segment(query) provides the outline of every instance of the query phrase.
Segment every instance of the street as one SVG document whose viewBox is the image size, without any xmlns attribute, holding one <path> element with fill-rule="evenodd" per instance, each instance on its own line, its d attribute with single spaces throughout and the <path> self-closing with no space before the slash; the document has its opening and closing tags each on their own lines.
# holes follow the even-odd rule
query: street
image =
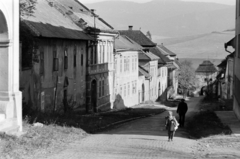
<svg viewBox="0 0 240 159">
<path fill-rule="evenodd" d="M 163 113 L 155 116 L 134 121 L 123 125 L 106 132 L 103 132 L 99 134 L 95 134 L 88 137 L 79 142 L 71 143 L 66 150 L 54 155 L 49 157 L 52 159 L 56 158 L 87 159 L 91 159 L 95 158 L 100 159 L 126 158 L 135 159 L 143 159 L 148 158 L 152 159 L 167 158 L 193 158 L 199 155 L 202 152 L 195 152 L 195 148 L 197 145 L 197 141 L 188 138 L 184 128 L 179 128 L 176 133 L 173 142 L 168 142 L 167 133 L 164 126 L 165 119 L 164 119 L 167 114 L 167 110 Z M 197 111 L 197 106 L 202 97 L 197 98 L 193 98 L 187 101 L 189 109 L 188 115 L 192 112 Z M 175 110 L 176 108 L 165 108 L 168 110 L 172 110 L 176 116 Z M 188 120 L 188 116 L 187 114 L 186 120 Z"/>
</svg>

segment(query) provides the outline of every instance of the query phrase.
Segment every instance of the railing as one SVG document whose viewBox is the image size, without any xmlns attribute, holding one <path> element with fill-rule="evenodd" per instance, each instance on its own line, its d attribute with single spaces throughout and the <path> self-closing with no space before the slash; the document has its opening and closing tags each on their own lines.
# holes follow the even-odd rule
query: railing
<svg viewBox="0 0 240 159">
<path fill-rule="evenodd" d="M 99 73 L 108 72 L 109 71 L 108 67 L 108 63 L 105 63 L 101 64 L 94 64 L 89 66 L 88 69 L 88 73 L 91 74 L 95 74 Z"/>
</svg>

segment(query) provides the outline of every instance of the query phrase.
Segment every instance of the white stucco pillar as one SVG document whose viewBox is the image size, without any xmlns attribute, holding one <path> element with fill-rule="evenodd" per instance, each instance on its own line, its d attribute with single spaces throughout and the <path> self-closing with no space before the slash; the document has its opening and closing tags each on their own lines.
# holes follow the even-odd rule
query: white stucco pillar
<svg viewBox="0 0 240 159">
<path fill-rule="evenodd" d="M 19 130 L 22 131 L 22 95 L 19 89 L 19 0 L 1 0 L 0 3 L 0 114 L 5 114 L 5 120 L 12 119 L 16 119 L 16 123 L 19 127 Z M 1 131 L 1 126 L 0 129 Z"/>
</svg>

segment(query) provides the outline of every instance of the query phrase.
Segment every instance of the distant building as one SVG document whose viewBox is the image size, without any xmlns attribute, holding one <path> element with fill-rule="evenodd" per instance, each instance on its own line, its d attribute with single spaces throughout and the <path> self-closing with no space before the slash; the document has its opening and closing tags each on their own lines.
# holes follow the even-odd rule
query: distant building
<svg viewBox="0 0 240 159">
<path fill-rule="evenodd" d="M 195 74 L 196 72 L 196 77 L 197 77 L 200 83 L 200 87 L 207 86 L 207 85 L 213 83 L 211 82 L 215 81 L 217 74 L 217 70 L 213 63 L 212 63 L 208 60 L 204 60 L 202 64 L 201 63 L 197 69 L 196 68 Z"/>
<path fill-rule="evenodd" d="M 139 90 L 139 97 L 144 96 L 144 100 L 140 101 L 142 102 L 150 100 L 152 101 L 156 101 L 158 98 L 158 83 L 159 79 L 158 72 L 158 61 L 159 57 L 150 52 L 145 52 L 141 51 L 143 52 L 139 52 L 138 57 L 139 57 L 140 75 L 139 85 L 142 85 L 142 89 Z M 141 75 L 142 73 L 145 77 L 145 80 L 142 81 Z M 150 78 L 149 76 L 150 74 Z"/>
<path fill-rule="evenodd" d="M 155 93 L 157 97 L 157 98 L 163 95 L 166 91 L 168 84 L 167 85 L 167 80 L 168 70 L 166 66 L 168 61 L 169 62 L 171 61 L 161 53 L 157 47 L 157 44 L 151 41 L 151 35 L 149 31 L 146 36 L 139 30 L 133 30 L 133 26 L 129 26 L 129 29 L 127 30 L 121 30 L 119 31 L 121 35 L 125 35 L 127 36 L 138 43 L 140 45 L 143 47 L 143 50 L 146 54 L 147 55 L 148 53 L 152 55 L 152 54 L 156 56 L 155 58 L 159 59 L 156 61 L 158 62 L 150 62 L 153 63 L 157 63 L 157 75 L 154 86 L 157 88 L 156 93 L 155 91 L 153 88 L 149 88 L 150 90 L 149 89 L 150 96 L 155 96 Z M 140 60 L 142 61 L 145 59 L 143 58 L 142 60 L 140 55 L 139 58 L 139 63 L 142 68 L 143 68 L 141 72 L 147 71 L 149 70 L 143 65 L 146 65 L 142 62 L 140 62 Z M 164 98 L 161 99 L 165 99 L 167 98 L 166 94 Z M 146 93 L 146 89 L 144 89 L 145 92 L 143 93 Z M 151 73 L 150 72 L 146 72 L 149 73 L 151 76 Z M 143 87 L 140 89 L 143 90 Z M 155 71 L 150 71 L 153 72 Z M 166 77 L 165 75 L 166 73 Z"/>
<path fill-rule="evenodd" d="M 165 57 L 166 58 L 162 58 L 165 62 L 166 60 L 166 66 L 168 69 L 168 87 L 169 89 L 173 89 L 174 95 L 178 94 L 177 93 L 178 87 L 178 77 L 179 73 L 180 65 L 177 58 L 177 55 L 171 51 L 162 44 L 160 45 L 157 46 L 157 47 L 160 51 Z M 167 60 L 168 59 L 170 60 Z M 169 98 L 169 95 L 168 96 Z"/>
</svg>

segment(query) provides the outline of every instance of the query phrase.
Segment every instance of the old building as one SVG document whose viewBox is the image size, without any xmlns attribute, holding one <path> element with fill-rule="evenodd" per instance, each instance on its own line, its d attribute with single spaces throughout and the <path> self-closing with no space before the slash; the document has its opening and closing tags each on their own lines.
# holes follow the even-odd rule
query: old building
<svg viewBox="0 0 240 159">
<path fill-rule="evenodd" d="M 234 102 L 233 107 L 234 111 L 239 119 L 240 119 L 240 1 L 238 0 L 236 2 L 236 30 L 235 28 L 236 37 L 235 35 L 236 41 L 236 53 L 234 57 L 234 66 L 233 71 L 234 69 L 233 78 L 234 79 L 233 94 Z"/>
<path fill-rule="evenodd" d="M 235 53 L 233 52 L 224 59 L 218 66 L 219 70 L 218 68 L 217 83 L 216 81 L 217 87 L 217 92 L 216 92 L 219 97 L 225 99 L 232 99 L 233 93 L 233 58 Z"/>
<path fill-rule="evenodd" d="M 155 59 L 152 61 L 156 61 L 157 58 L 157 62 L 150 62 L 153 63 L 157 63 L 156 73 L 152 70 L 154 77 L 152 82 L 151 82 L 153 88 L 149 87 L 149 89 L 150 89 L 148 93 L 150 97 L 146 98 L 148 99 L 155 100 L 157 99 L 154 99 L 159 97 L 164 96 L 162 99 L 166 99 L 166 90 L 168 85 L 167 84 L 167 74 L 168 76 L 167 62 L 171 62 L 168 58 L 163 55 L 157 46 L 157 44 L 151 41 L 151 36 L 149 32 L 146 37 L 140 30 L 133 30 L 133 26 L 129 26 L 129 30 L 121 30 L 119 31 L 121 35 L 125 35 L 137 42 L 140 45 L 144 48 L 143 51 L 147 54 L 143 56 L 148 56 L 151 58 L 150 59 L 154 56 Z M 143 62 L 138 61 L 140 62 L 138 63 L 147 71 L 149 70 L 143 64 L 142 66 Z M 139 56 L 139 60 L 143 61 L 144 57 L 142 60 L 140 55 Z M 148 73 L 151 75 L 150 70 Z M 145 88 L 145 92 L 146 94 L 146 90 Z M 141 92 L 142 88 L 140 91 Z"/>
<path fill-rule="evenodd" d="M 139 95 L 139 96 L 143 96 L 144 94 L 144 99 L 142 102 L 150 100 L 152 101 L 156 101 L 158 98 L 158 89 L 159 91 L 158 84 L 159 80 L 158 67 L 158 61 L 159 57 L 150 52 L 145 50 L 145 52 L 143 51 L 139 52 L 138 57 L 139 61 L 139 65 L 141 69 L 140 72 L 141 73 L 144 75 L 143 71 L 144 71 L 151 76 L 149 77 L 151 78 L 145 77 L 146 78 L 144 79 L 148 81 L 139 82 L 139 85 L 142 85 L 142 89 L 139 90 L 139 94 L 141 91 L 143 95 Z M 149 85 L 146 85 L 147 84 Z M 165 87 L 166 89 L 166 86 Z"/>
<path fill-rule="evenodd" d="M 30 71 L 23 71 L 21 77 L 21 86 L 25 100 L 28 99 L 27 103 L 32 105 L 35 110 L 47 111 L 48 112 L 72 109 L 77 107 L 85 110 L 86 97 L 86 71 L 88 43 L 94 38 L 86 34 L 84 30 L 74 23 L 68 17 L 64 16 L 69 10 L 58 3 L 51 2 L 44 0 L 39 0 L 36 4 L 36 9 L 33 14 L 33 16 L 26 16 L 22 17 L 21 22 L 22 23 L 21 28 L 23 30 L 29 31 L 29 36 L 22 39 L 22 49 L 23 61 L 26 62 L 25 55 L 32 55 L 32 65 L 30 65 Z M 29 43 L 26 39 L 32 37 L 33 43 Z"/>
<path fill-rule="evenodd" d="M 199 83 L 200 87 L 211 85 L 210 84 L 214 81 L 215 81 L 217 74 L 217 70 L 213 63 L 208 60 L 204 60 L 202 64 L 200 64 L 198 68 L 197 68 L 195 72 L 196 74 L 196 78 L 199 80 L 200 84 Z"/>
<path fill-rule="evenodd" d="M 165 60 L 167 64 L 166 66 L 168 69 L 168 87 L 169 89 L 173 89 L 173 94 L 175 95 L 177 94 L 178 84 L 178 77 L 180 66 L 178 59 L 176 54 L 171 51 L 162 44 L 160 45 L 157 46 L 157 47 L 163 55 L 169 59 L 169 61 L 167 61 Z"/>
<path fill-rule="evenodd" d="M 138 104 L 138 52 L 142 50 L 142 47 L 138 44 L 126 36 L 120 36 L 116 39 L 115 43 L 115 47 L 116 51 L 115 56 L 115 77 L 114 84 L 116 99 L 115 98 L 114 108 L 119 109 L 126 107 L 130 107 Z"/>
<path fill-rule="evenodd" d="M 150 87 L 151 76 L 148 71 L 143 68 L 144 67 L 138 66 L 138 73 L 139 71 L 138 78 L 138 103 L 142 103 L 149 100 L 149 93 L 150 88 L 149 85 Z"/>
<path fill-rule="evenodd" d="M 93 12 L 95 10 L 90 10 L 79 2 L 74 0 L 58 0 L 58 2 L 61 6 L 65 6 L 68 11 L 66 14 L 68 18 L 72 20 L 76 24 L 82 28 L 90 35 L 95 38 L 88 46 L 87 69 L 87 74 L 86 79 L 87 83 L 86 88 L 87 88 L 86 95 L 86 108 L 88 112 L 94 112 L 105 111 L 109 110 L 113 108 L 113 103 L 115 99 L 114 90 L 114 42 L 115 38 L 118 34 L 113 28 L 113 27 Z"/>
</svg>

